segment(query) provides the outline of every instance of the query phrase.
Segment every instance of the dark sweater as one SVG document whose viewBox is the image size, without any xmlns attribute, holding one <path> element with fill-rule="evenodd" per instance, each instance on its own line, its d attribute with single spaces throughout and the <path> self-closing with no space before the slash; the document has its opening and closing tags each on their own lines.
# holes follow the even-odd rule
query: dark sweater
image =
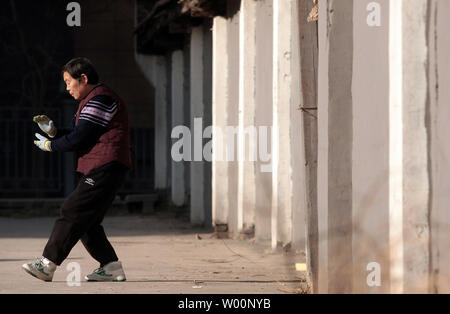
<svg viewBox="0 0 450 314">
<path fill-rule="evenodd" d="M 117 106 L 114 100 L 107 96 L 99 95 L 92 98 L 86 105 L 82 111 L 79 118 L 78 125 L 75 126 L 76 116 L 75 114 L 70 127 L 66 128 L 58 128 L 57 133 L 51 142 L 51 149 L 55 152 L 77 152 L 88 149 L 96 144 L 99 139 L 107 130 L 108 124 L 114 116 L 117 110 Z M 121 167 L 121 163 L 113 162 L 99 168 L 95 171 L 103 170 L 107 168 L 117 167 Z"/>
</svg>

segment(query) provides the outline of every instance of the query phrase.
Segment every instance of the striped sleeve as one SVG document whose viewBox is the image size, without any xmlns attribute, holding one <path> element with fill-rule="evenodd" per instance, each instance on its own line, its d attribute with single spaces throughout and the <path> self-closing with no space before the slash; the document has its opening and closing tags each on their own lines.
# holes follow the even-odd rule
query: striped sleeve
<svg viewBox="0 0 450 314">
<path fill-rule="evenodd" d="M 102 95 L 98 95 L 89 100 L 80 113 L 79 120 L 85 120 L 90 122 L 101 126 L 106 127 L 114 117 L 117 112 L 118 108 L 117 102 L 116 102 L 111 98 L 107 96 Z"/>
</svg>

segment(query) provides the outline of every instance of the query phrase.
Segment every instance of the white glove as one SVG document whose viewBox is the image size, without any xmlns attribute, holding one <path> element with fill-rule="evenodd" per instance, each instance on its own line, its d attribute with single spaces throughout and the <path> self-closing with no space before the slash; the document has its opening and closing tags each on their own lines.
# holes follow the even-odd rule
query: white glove
<svg viewBox="0 0 450 314">
<path fill-rule="evenodd" d="M 39 139 L 35 141 L 34 140 L 34 144 L 42 150 L 44 151 L 51 152 L 51 141 L 46 138 L 38 133 L 35 134 L 35 136 Z"/>
<path fill-rule="evenodd" d="M 56 135 L 57 131 L 56 127 L 54 125 L 53 121 L 49 119 L 46 115 L 38 115 L 33 118 L 33 121 L 37 123 L 41 130 L 46 133 L 46 134 L 52 138 Z"/>
</svg>

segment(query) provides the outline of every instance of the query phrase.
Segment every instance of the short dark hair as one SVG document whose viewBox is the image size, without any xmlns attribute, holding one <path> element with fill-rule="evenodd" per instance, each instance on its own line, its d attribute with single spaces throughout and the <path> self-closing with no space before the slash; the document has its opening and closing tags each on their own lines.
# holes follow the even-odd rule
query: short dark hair
<svg viewBox="0 0 450 314">
<path fill-rule="evenodd" d="M 74 79 L 80 79 L 82 74 L 84 74 L 87 76 L 89 84 L 98 84 L 99 80 L 99 76 L 96 70 L 90 60 L 86 58 L 82 57 L 78 57 L 71 60 L 65 65 L 64 65 L 62 69 L 62 73 L 66 72 L 70 74 Z"/>
</svg>

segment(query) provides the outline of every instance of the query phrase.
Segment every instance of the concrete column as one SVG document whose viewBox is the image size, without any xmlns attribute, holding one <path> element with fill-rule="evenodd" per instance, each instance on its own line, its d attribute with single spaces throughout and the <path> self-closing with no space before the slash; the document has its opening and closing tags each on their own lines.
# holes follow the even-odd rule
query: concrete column
<svg viewBox="0 0 450 314">
<path fill-rule="evenodd" d="M 167 86 L 166 93 L 166 99 L 167 107 L 166 112 L 168 143 L 168 151 L 166 156 L 167 162 L 167 173 L 166 171 L 167 183 L 168 189 L 170 189 L 172 184 L 172 166 L 171 145 L 171 141 L 170 141 L 172 129 L 172 69 L 172 56 L 170 52 L 165 55 L 165 65 Z M 167 198 L 170 199 L 170 191 L 168 190 Z"/>
<path fill-rule="evenodd" d="M 227 51 L 228 41 L 228 23 L 226 19 L 221 17 L 215 17 L 213 23 L 213 105 L 213 149 L 212 172 L 212 206 L 213 224 L 216 228 L 221 226 L 225 232 L 228 225 L 229 202 L 228 165 L 224 157 L 224 148 L 226 147 L 225 130 L 228 115 L 227 108 L 228 103 L 229 63 Z"/>
<path fill-rule="evenodd" d="M 213 163 L 212 178 L 213 186 L 212 190 L 213 200 L 213 223 L 219 231 L 227 231 L 230 236 L 234 237 L 238 236 L 241 230 L 242 215 L 239 221 L 238 208 L 238 164 L 237 159 L 239 114 L 239 14 L 236 0 L 227 2 L 229 17 L 226 19 L 219 17 L 214 18 L 213 43 L 213 123 L 214 127 L 213 144 Z"/>
<path fill-rule="evenodd" d="M 191 192 L 191 223 L 201 225 L 204 221 L 204 214 L 203 191 L 205 183 L 203 179 L 203 168 L 204 164 L 203 155 L 203 131 L 204 127 L 203 120 L 203 35 L 203 27 L 201 26 L 192 29 L 190 44 L 190 84 L 191 88 L 190 93 L 191 115 L 190 119 L 192 142 L 192 160 L 190 168 Z"/>
<path fill-rule="evenodd" d="M 323 294 L 328 293 L 328 234 L 328 140 L 328 112 L 329 102 L 328 104 L 329 91 L 328 87 L 329 83 L 328 79 L 329 61 L 328 59 L 330 51 L 328 32 L 328 18 L 323 18 L 328 16 L 329 7 L 327 1 L 319 1 L 319 8 L 318 32 L 319 42 L 319 60 L 318 87 L 319 91 L 318 96 L 318 156 L 317 183 L 318 228 L 318 281 L 317 292 Z"/>
<path fill-rule="evenodd" d="M 429 125 L 426 121 L 428 106 L 428 74 L 426 66 L 428 62 L 427 32 L 428 24 L 428 0 L 403 1 L 403 113 L 403 192 L 404 272 L 404 293 L 424 293 L 428 292 L 429 268 L 429 236 L 430 232 L 429 217 L 429 207 L 430 185 L 429 178 L 428 131 Z"/>
<path fill-rule="evenodd" d="M 183 53 L 184 79 L 183 89 L 184 107 L 184 120 L 187 126 L 191 131 L 190 119 L 191 121 L 190 98 L 191 93 L 190 90 L 190 61 L 191 63 L 190 56 L 190 44 L 189 42 L 184 46 Z M 191 191 L 190 186 L 191 182 L 190 181 L 190 167 L 191 161 L 184 161 L 184 168 L 186 169 L 185 173 L 184 182 L 186 193 L 186 203 L 190 205 L 190 195 Z M 188 155 L 192 156 L 190 151 Z M 191 143 L 192 145 L 192 138 Z"/>
<path fill-rule="evenodd" d="M 273 88 L 273 139 L 272 143 L 273 161 L 272 191 L 273 195 L 272 202 L 272 249 L 276 248 L 277 244 L 285 245 L 290 244 L 295 240 L 295 246 L 305 249 L 305 237 L 306 233 L 305 224 L 306 205 L 304 177 L 305 171 L 304 165 L 303 134 L 300 106 L 301 102 L 300 68 L 298 12 L 297 0 L 275 0 L 274 5 L 274 32 L 273 73 L 274 77 Z"/>
<path fill-rule="evenodd" d="M 166 190 L 169 186 L 169 178 L 167 177 L 169 164 L 168 161 L 168 156 L 170 156 L 169 141 L 170 135 L 168 131 L 170 125 L 167 112 L 169 104 L 167 102 L 167 83 L 166 61 L 165 57 L 152 57 L 152 82 L 154 82 L 155 90 L 155 149 L 155 162 L 155 190 Z"/>
<path fill-rule="evenodd" d="M 445 271 L 441 272 L 439 263 L 441 256 L 439 246 L 441 241 L 439 235 L 440 224 L 445 221 L 450 221 L 441 213 L 439 213 L 439 208 L 448 201 L 448 194 L 444 190 L 450 186 L 448 181 L 446 181 L 447 176 L 441 171 L 439 171 L 442 160 L 439 151 L 447 146 L 436 145 L 439 141 L 438 133 L 443 131 L 446 132 L 445 127 L 449 121 L 444 121 L 444 125 L 440 124 L 440 117 L 449 117 L 447 113 L 439 113 L 438 107 L 439 99 L 439 88 L 438 84 L 439 80 L 438 59 L 438 13 L 439 1 L 433 0 L 429 4 L 429 27 L 427 35 L 428 39 L 429 55 L 428 71 L 429 83 L 428 87 L 429 97 L 429 114 L 427 120 L 429 124 L 429 138 L 430 169 L 431 173 L 430 182 L 430 188 L 432 192 L 430 196 L 430 251 L 430 266 L 429 293 L 438 293 L 449 288 L 447 283 L 450 278 Z M 441 278 L 447 279 L 442 283 Z M 447 248 L 450 242 L 446 242 Z"/>
<path fill-rule="evenodd" d="M 191 132 L 193 141 L 192 150 L 192 161 L 190 170 L 191 190 L 191 223 L 210 226 L 211 222 L 211 213 L 210 194 L 206 186 L 211 184 L 207 174 L 209 163 L 204 157 L 203 149 L 206 143 L 203 139 L 206 135 L 203 130 L 208 127 L 210 122 L 211 101 L 205 98 L 206 93 L 205 88 L 205 41 L 204 26 L 200 26 L 192 29 L 190 48 L 190 64 L 191 74 L 190 78 L 191 122 Z"/>
<path fill-rule="evenodd" d="M 292 1 L 289 0 L 285 1 L 274 0 L 273 7 L 274 28 L 273 53 L 273 127 L 272 150 L 273 154 L 272 181 L 272 233 L 271 237 L 272 249 L 276 248 L 279 241 L 283 246 L 291 241 L 291 224 L 292 210 L 290 194 L 289 169 L 291 154 L 289 144 L 289 126 L 291 71 L 290 65 L 291 53 L 290 38 L 291 12 Z"/>
<path fill-rule="evenodd" d="M 319 98 L 318 102 L 319 114 L 318 173 L 318 211 L 319 233 L 319 293 L 346 293 L 352 291 L 352 228 L 352 143 L 353 139 L 352 120 L 352 79 L 353 57 L 353 0 L 332 0 L 330 1 L 319 1 Z"/>
<path fill-rule="evenodd" d="M 389 87 L 389 0 L 378 1 L 379 7 L 375 13 L 381 18 L 380 25 L 374 25 L 370 26 L 367 22 L 372 11 L 367 9 L 373 1 L 368 0 L 354 1 L 354 42 L 352 92 L 353 105 L 352 190 L 352 221 L 353 285 L 352 292 L 369 293 L 389 293 L 389 253 L 389 156 Z M 378 265 L 381 272 L 381 286 L 367 284 L 368 268 L 372 272 Z"/>
<path fill-rule="evenodd" d="M 255 163 L 257 159 L 257 130 L 255 126 L 256 86 L 256 23 L 256 1 L 251 0 L 241 2 L 239 32 L 240 43 L 239 47 L 240 51 L 239 61 L 240 65 L 239 92 L 239 122 L 238 145 L 238 162 L 239 168 L 238 191 L 238 229 L 248 232 L 253 231 L 255 220 L 255 207 L 256 203 L 255 188 Z"/>
<path fill-rule="evenodd" d="M 273 108 L 273 68 L 266 64 L 272 64 L 273 60 L 273 0 L 262 0 L 256 2 L 257 17 L 256 22 L 256 59 L 255 78 L 256 82 L 255 91 L 256 106 L 255 110 L 255 124 L 258 128 L 258 159 L 255 165 L 255 195 L 256 199 L 255 224 L 255 237 L 257 242 L 264 243 L 270 243 L 271 237 L 271 214 L 272 192 L 272 171 L 271 132 Z M 264 136 L 262 132 L 266 132 L 267 142 L 262 140 Z"/>
<path fill-rule="evenodd" d="M 228 94 L 226 108 L 227 106 L 227 119 L 226 123 L 227 127 L 225 138 L 226 138 L 226 149 L 228 161 L 228 196 L 229 202 L 228 221 L 229 235 L 236 238 L 242 231 L 243 221 L 242 212 L 238 213 L 238 181 L 239 175 L 238 154 L 239 100 L 239 57 L 240 53 L 239 46 L 239 31 L 240 13 L 237 6 L 240 4 L 240 1 L 228 1 L 227 37 L 228 78 L 227 87 Z"/>
<path fill-rule="evenodd" d="M 432 168 L 431 182 L 432 190 L 431 201 L 432 247 L 433 253 L 431 257 L 432 267 L 432 281 L 430 285 L 430 292 L 437 293 L 450 293 L 450 270 L 448 266 L 450 262 L 450 238 L 448 226 L 450 225 L 450 213 L 448 209 L 450 202 L 450 178 L 449 174 L 450 146 L 448 142 L 448 135 L 450 131 L 450 91 L 448 87 L 450 83 L 450 66 L 448 59 L 450 52 L 450 42 L 447 35 L 450 22 L 450 2 L 443 0 L 430 0 L 430 6 L 429 50 L 430 54 L 429 71 L 430 84 L 429 88 L 431 135 L 431 162 Z"/>
<path fill-rule="evenodd" d="M 304 134 L 305 159 L 306 171 L 303 181 L 306 186 L 307 219 L 306 217 L 307 239 L 306 257 L 307 259 L 307 271 L 310 285 L 313 292 L 317 292 L 318 243 L 317 188 L 317 151 L 318 131 L 317 122 L 318 68 L 318 26 L 317 22 L 308 22 L 308 17 L 314 6 L 314 2 L 307 0 L 299 0 L 299 14 L 301 75 L 301 79 L 303 99 L 302 103 Z"/>
<path fill-rule="evenodd" d="M 299 0 L 293 0 L 290 9 L 290 13 L 291 19 L 289 27 L 290 37 L 290 46 L 291 56 L 290 63 L 291 73 L 290 100 L 289 123 L 291 162 L 288 177 L 290 181 L 291 189 L 290 194 L 292 210 L 292 227 L 291 231 L 292 235 L 292 246 L 295 252 L 304 256 L 306 252 L 306 238 L 307 232 L 306 228 L 307 206 L 307 186 L 306 182 L 307 176 L 305 145 L 305 133 L 303 115 L 301 108 L 304 104 L 303 93 L 301 81 L 301 74 L 303 70 L 301 66 L 300 41 Z"/>
<path fill-rule="evenodd" d="M 172 53 L 172 64 L 171 68 L 172 72 L 171 78 L 172 108 L 172 131 L 175 127 L 182 126 L 186 126 L 184 111 L 185 104 L 184 101 L 184 58 L 183 51 L 176 51 Z M 186 188 L 185 184 L 186 168 L 183 160 L 179 161 L 172 160 L 172 169 L 171 173 L 172 177 L 171 196 L 173 204 L 177 206 L 183 206 L 186 202 Z M 178 140 L 172 140 L 173 143 Z"/>
<path fill-rule="evenodd" d="M 319 158 L 318 181 L 319 237 L 319 292 L 349 292 L 382 293 L 426 292 L 439 285 L 430 283 L 430 269 L 439 270 L 439 262 L 432 263 L 440 254 L 430 255 L 430 248 L 439 249 L 430 238 L 430 203 L 444 201 L 440 197 L 430 198 L 432 184 L 445 184 L 445 180 L 432 177 L 429 169 L 437 170 L 442 160 L 438 156 L 437 148 L 431 139 L 438 143 L 440 130 L 436 125 L 439 99 L 437 89 L 429 88 L 439 80 L 436 73 L 438 53 L 427 48 L 440 46 L 432 29 L 437 30 L 436 2 L 424 0 L 404 1 L 400 0 L 382 1 L 338 1 L 319 2 L 319 55 Z"/>
<path fill-rule="evenodd" d="M 204 150 L 206 153 L 203 175 L 205 184 L 203 197 L 205 206 L 204 219 L 206 227 L 212 227 L 212 90 L 213 86 L 212 81 L 212 66 L 213 62 L 212 39 L 212 21 L 205 21 L 203 29 L 204 33 L 203 46 L 203 104 L 204 102 L 203 119 L 204 123 L 207 129 L 204 132 Z"/>
</svg>

